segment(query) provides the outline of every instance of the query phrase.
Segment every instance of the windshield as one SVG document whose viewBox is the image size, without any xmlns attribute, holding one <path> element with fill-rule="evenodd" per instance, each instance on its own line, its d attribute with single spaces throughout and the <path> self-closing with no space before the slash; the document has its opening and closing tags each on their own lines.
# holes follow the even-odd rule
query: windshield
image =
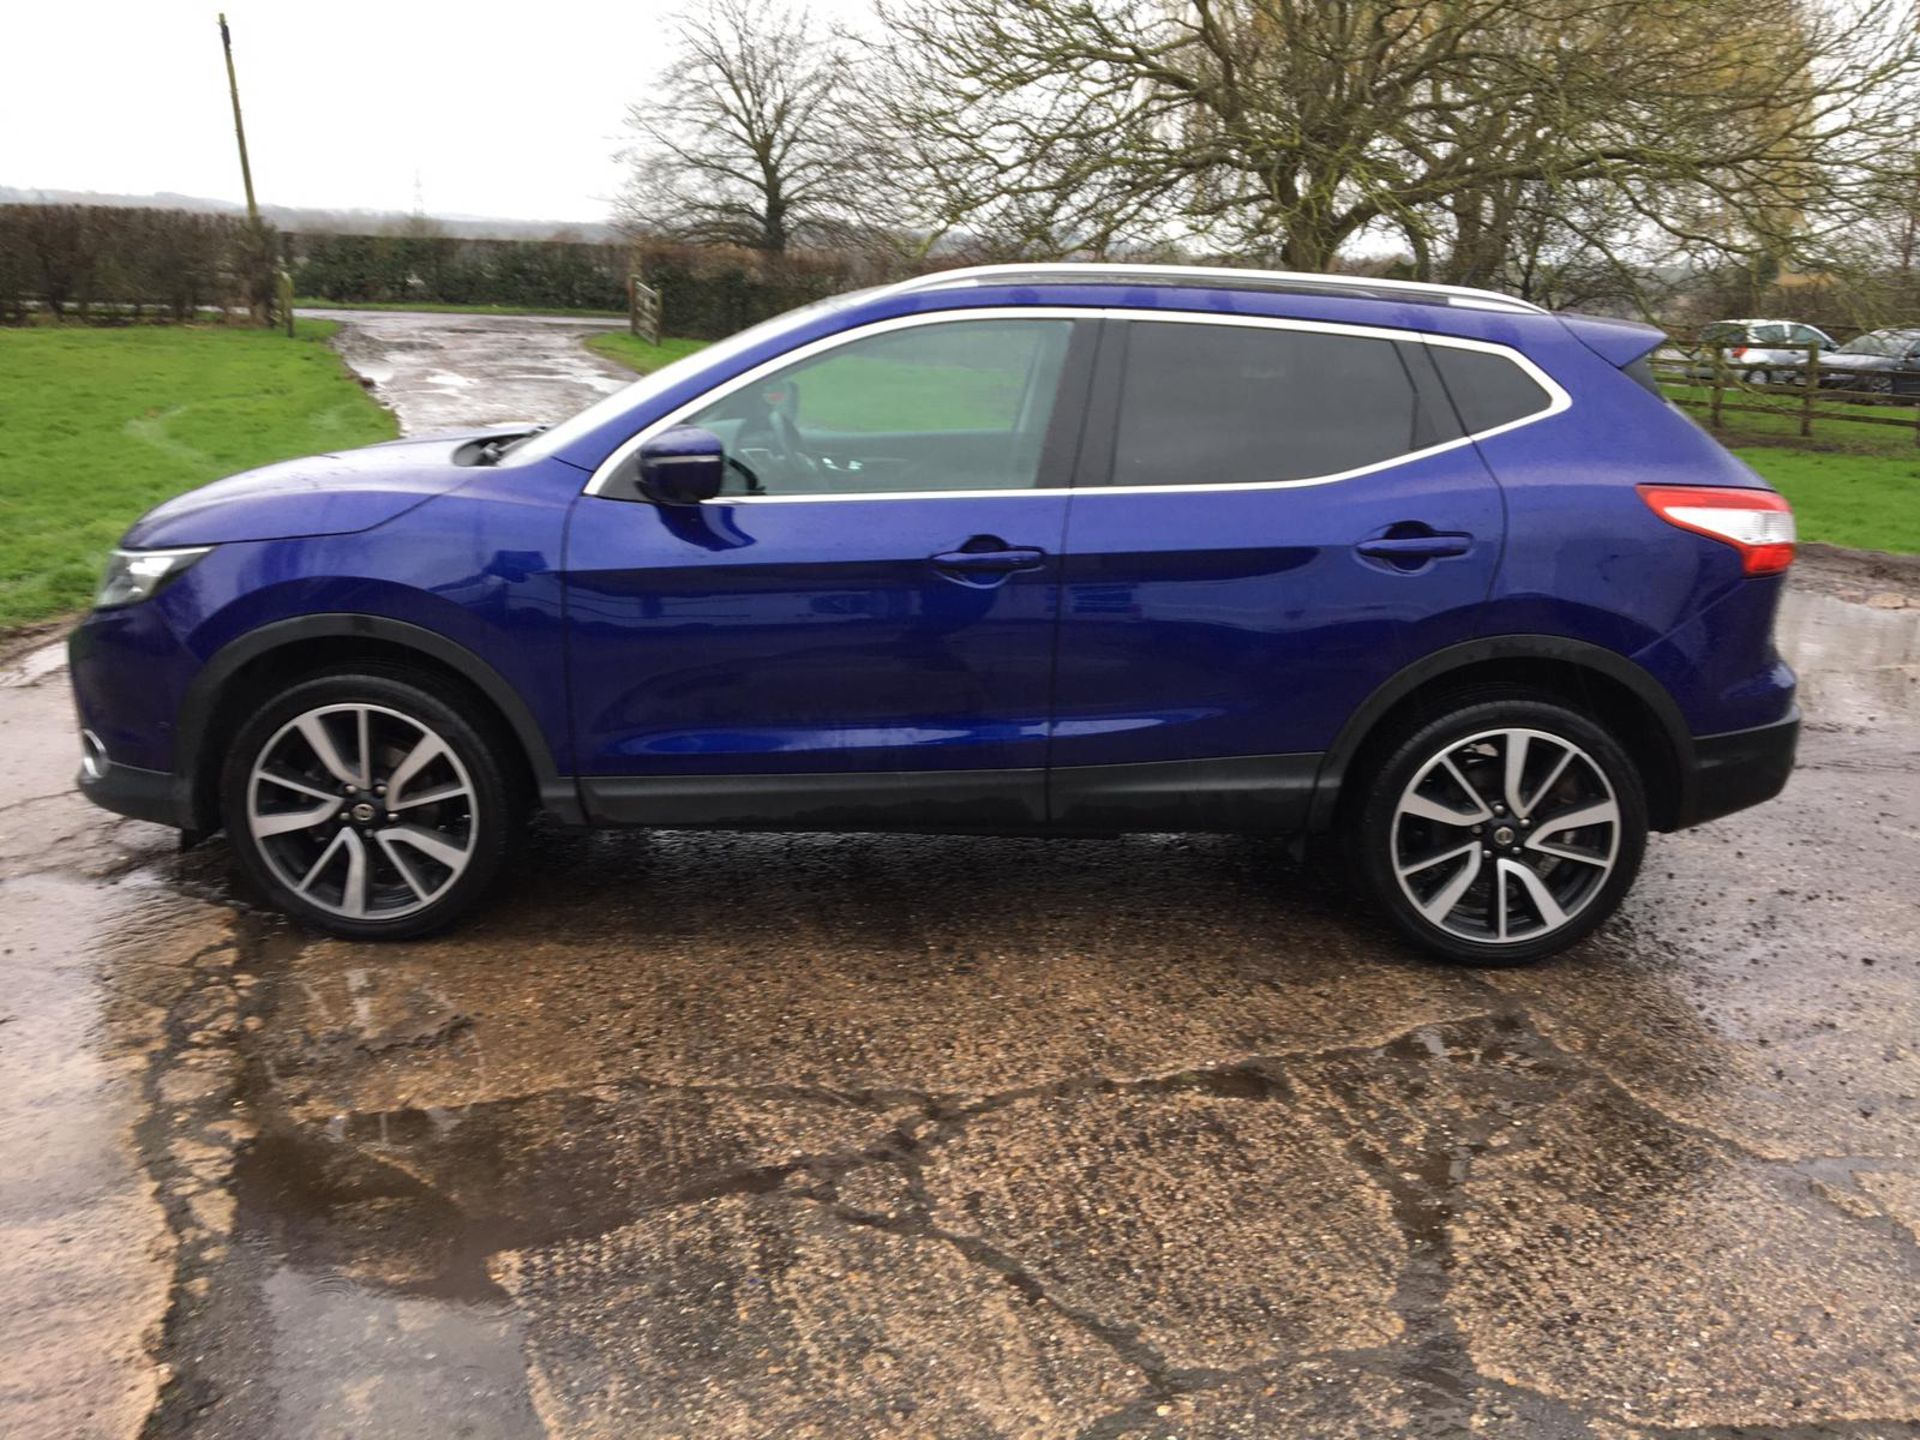
<svg viewBox="0 0 1920 1440">
<path fill-rule="evenodd" d="M 500 455 L 500 465 L 526 464 L 554 455 L 580 438 L 703 371 L 822 314 L 847 306 L 871 292 L 858 291 L 830 297 L 782 314 L 683 357 L 597 401 L 572 416 L 509 447 Z"/>
<path fill-rule="evenodd" d="M 1837 354 L 1858 354 L 1880 356 L 1890 356 L 1898 353 L 1889 337 L 1876 332 L 1859 336 L 1837 349 Z"/>
</svg>

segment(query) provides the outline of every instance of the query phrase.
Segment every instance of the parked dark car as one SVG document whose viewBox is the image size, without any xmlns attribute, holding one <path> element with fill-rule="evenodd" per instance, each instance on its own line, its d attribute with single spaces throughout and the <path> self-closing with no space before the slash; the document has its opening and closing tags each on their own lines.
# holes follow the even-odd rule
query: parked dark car
<svg viewBox="0 0 1920 1440">
<path fill-rule="evenodd" d="M 1834 368 L 1822 370 L 1821 387 L 1887 394 L 1920 396 L 1920 327 L 1879 329 L 1859 336 L 1822 359 Z"/>
<path fill-rule="evenodd" d="M 1697 824 L 1770 798 L 1787 782 L 1796 743 L 1795 679 L 1770 642 L 1795 530 L 1783 498 L 1661 396 L 1646 363 L 1662 332 L 1451 287 L 1227 269 L 1073 265 L 956 270 L 820 303 L 709 347 L 550 429 L 425 437 L 261 469 L 164 503 L 132 527 L 71 647 L 86 793 L 105 807 L 201 835 L 224 827 L 241 867 L 273 903 L 335 934 L 397 939 L 446 925 L 501 887 L 534 807 L 570 825 L 1102 835 L 1191 830 L 1320 837 L 1405 934 L 1455 961 L 1509 964 L 1556 952 L 1601 924 L 1633 883 L 1649 832 Z"/>
</svg>

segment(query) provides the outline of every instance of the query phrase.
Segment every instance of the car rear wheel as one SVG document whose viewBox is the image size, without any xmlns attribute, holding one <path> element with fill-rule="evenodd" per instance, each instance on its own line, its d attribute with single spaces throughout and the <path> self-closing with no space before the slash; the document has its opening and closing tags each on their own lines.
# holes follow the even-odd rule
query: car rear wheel
<svg viewBox="0 0 1920 1440">
<path fill-rule="evenodd" d="M 1584 938 L 1612 914 L 1636 876 L 1648 832 L 1643 783 L 1625 751 L 1596 722 L 1552 699 L 1518 691 L 1478 691 L 1456 696 L 1440 717 L 1410 723 L 1388 742 L 1372 775 L 1357 777 L 1369 787 L 1348 834 L 1355 861 L 1374 897 L 1403 932 L 1427 949 L 1449 960 L 1488 966 L 1520 965 L 1556 953 Z"/>
<path fill-rule="evenodd" d="M 223 774 L 222 803 L 225 826 L 242 868 L 275 905 L 334 934 L 362 939 L 415 937 L 451 924 L 488 892 L 522 827 L 524 807 L 503 765 L 501 741 L 471 719 L 475 708 L 434 680 L 402 672 L 360 670 L 325 674 L 296 685 L 268 702 L 237 734 Z"/>
</svg>

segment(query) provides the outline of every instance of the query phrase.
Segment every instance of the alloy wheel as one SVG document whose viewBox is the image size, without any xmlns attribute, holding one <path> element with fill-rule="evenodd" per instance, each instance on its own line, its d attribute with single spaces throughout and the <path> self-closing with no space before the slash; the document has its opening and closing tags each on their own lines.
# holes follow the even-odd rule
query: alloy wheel
<svg viewBox="0 0 1920 1440">
<path fill-rule="evenodd" d="M 413 914 L 436 902 L 466 873 L 476 853 L 480 821 L 473 778 L 450 744 L 427 725 L 397 710 L 374 704 L 331 704 L 310 709 L 281 726 L 256 755 L 247 783 L 246 810 L 250 834 L 274 876 L 309 904 L 348 920 L 389 920 Z"/>
<path fill-rule="evenodd" d="M 1538 939 L 1569 924 L 1603 888 L 1618 862 L 1622 835 L 1621 808 L 1607 775 L 1586 751 L 1564 738 L 1541 730 L 1517 727 L 1488 730 L 1449 744 L 1419 767 L 1397 801 L 1391 835 L 1393 869 L 1402 891 L 1427 922 L 1448 934 L 1480 944 L 1515 944 Z"/>
</svg>

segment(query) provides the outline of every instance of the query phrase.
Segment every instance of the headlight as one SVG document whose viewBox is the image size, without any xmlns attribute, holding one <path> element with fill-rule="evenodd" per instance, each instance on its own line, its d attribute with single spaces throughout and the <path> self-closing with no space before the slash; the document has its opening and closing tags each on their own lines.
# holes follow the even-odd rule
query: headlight
<svg viewBox="0 0 1920 1440">
<path fill-rule="evenodd" d="M 123 607 L 149 599 L 209 552 L 212 547 L 160 550 L 114 550 L 94 602 L 95 609 Z"/>
</svg>

